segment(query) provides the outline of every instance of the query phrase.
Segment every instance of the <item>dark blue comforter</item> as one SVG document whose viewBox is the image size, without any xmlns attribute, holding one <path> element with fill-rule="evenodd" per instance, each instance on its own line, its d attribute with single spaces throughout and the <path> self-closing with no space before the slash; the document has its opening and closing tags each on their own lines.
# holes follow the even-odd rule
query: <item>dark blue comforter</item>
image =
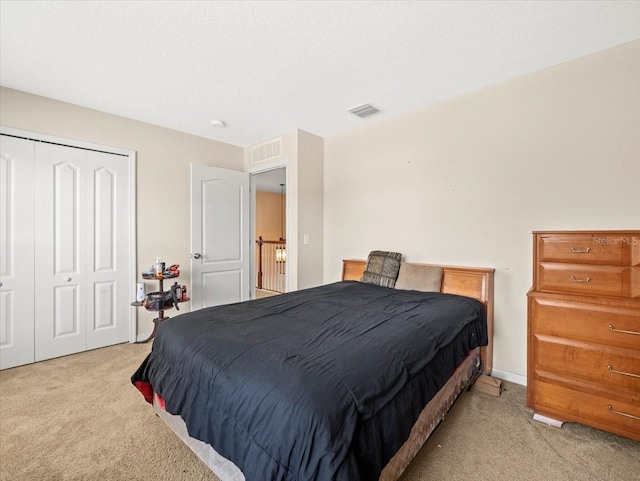
<svg viewBox="0 0 640 481">
<path fill-rule="evenodd" d="M 166 411 L 182 416 L 191 436 L 213 445 L 217 452 L 234 462 L 244 473 L 247 481 L 354 481 L 377 480 L 383 467 L 407 438 L 417 416 L 472 349 L 487 344 L 485 307 L 475 299 L 447 294 L 405 291 L 347 281 L 253 301 L 204 309 L 169 319 L 160 325 L 150 354 L 131 379 L 138 386 L 152 387 L 166 402 Z"/>
</svg>

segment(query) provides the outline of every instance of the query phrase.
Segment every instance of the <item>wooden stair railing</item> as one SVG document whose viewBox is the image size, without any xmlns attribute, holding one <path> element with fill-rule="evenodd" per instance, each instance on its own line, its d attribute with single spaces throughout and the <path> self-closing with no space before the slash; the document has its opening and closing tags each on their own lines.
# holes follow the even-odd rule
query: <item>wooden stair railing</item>
<svg viewBox="0 0 640 481">
<path fill-rule="evenodd" d="M 285 293 L 286 283 L 286 240 L 281 238 L 280 240 L 264 240 L 261 235 L 256 242 L 258 246 L 258 257 L 257 288 L 281 293 Z"/>
</svg>

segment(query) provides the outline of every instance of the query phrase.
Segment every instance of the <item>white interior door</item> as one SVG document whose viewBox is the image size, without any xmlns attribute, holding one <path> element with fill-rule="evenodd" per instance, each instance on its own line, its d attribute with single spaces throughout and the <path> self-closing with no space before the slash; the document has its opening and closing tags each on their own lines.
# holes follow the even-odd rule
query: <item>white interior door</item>
<svg viewBox="0 0 640 481">
<path fill-rule="evenodd" d="M 36 200 L 35 225 L 35 295 L 34 299 L 35 315 L 35 341 L 36 361 L 47 359 L 86 350 L 86 255 L 87 251 L 85 206 L 86 202 L 86 151 L 47 143 L 36 143 L 36 157 L 38 165 L 35 176 Z"/>
<path fill-rule="evenodd" d="M 249 190 L 250 178 L 248 173 L 195 164 L 191 164 L 191 304 L 192 310 L 247 300 L 250 296 L 250 194 Z"/>
<path fill-rule="evenodd" d="M 129 205 L 129 158 L 126 156 L 93 151 L 87 151 L 87 199 L 86 203 L 87 221 L 87 269 L 86 274 L 87 296 L 87 350 L 129 341 L 129 313 L 133 290 L 129 288 L 130 230 L 129 213 L 132 209 Z"/>
<path fill-rule="evenodd" d="M 0 313 L 0 369 L 5 369 L 34 361 L 34 311 L 33 307 L 34 275 L 34 143 L 28 140 L 6 136 L 0 136 Z"/>
</svg>

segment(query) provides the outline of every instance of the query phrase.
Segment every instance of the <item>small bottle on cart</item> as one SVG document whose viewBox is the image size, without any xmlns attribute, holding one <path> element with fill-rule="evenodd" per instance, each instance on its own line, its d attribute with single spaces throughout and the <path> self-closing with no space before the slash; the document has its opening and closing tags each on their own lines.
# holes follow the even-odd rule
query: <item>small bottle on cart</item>
<svg viewBox="0 0 640 481">
<path fill-rule="evenodd" d="M 187 290 L 186 285 L 182 285 L 181 292 L 181 300 L 183 301 L 187 301 L 188 297 L 187 294 Z"/>
<path fill-rule="evenodd" d="M 172 287 L 172 289 L 174 292 L 177 300 L 180 301 L 182 300 L 182 288 L 176 281 Z"/>
<path fill-rule="evenodd" d="M 156 257 L 156 259 L 154 271 L 155 276 L 159 279 L 163 279 L 163 264 L 160 259 L 160 257 Z"/>
</svg>

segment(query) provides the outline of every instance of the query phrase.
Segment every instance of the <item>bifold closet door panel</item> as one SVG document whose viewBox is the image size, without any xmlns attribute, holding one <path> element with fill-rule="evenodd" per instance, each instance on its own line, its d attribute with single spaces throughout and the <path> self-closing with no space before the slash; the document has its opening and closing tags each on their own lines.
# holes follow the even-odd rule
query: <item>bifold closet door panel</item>
<svg viewBox="0 0 640 481">
<path fill-rule="evenodd" d="M 129 287 L 130 226 L 128 213 L 130 212 L 128 187 L 129 183 L 128 157 L 88 150 L 87 155 L 87 250 L 87 350 L 129 341 L 129 316 L 132 288 Z"/>
<path fill-rule="evenodd" d="M 35 315 L 35 357 L 38 361 L 86 350 L 86 269 L 87 262 L 86 179 L 87 150 L 39 142 L 35 148 L 35 291 L 34 295 Z"/>
<path fill-rule="evenodd" d="M 33 362 L 34 358 L 34 228 L 34 151 L 35 145 L 33 141 L 2 135 L 0 139 L 0 325 L 0 370 Z"/>
</svg>

